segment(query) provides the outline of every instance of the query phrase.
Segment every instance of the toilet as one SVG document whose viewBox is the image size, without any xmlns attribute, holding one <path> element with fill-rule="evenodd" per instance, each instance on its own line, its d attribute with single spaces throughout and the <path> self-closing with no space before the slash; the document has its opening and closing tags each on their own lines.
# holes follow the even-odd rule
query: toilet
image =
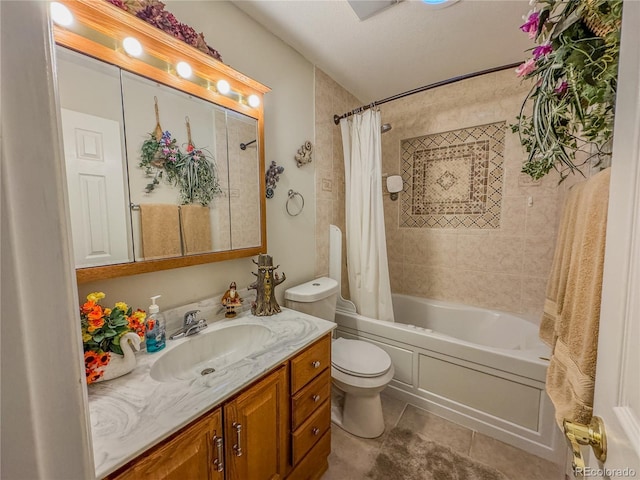
<svg viewBox="0 0 640 480">
<path fill-rule="evenodd" d="M 389 384 L 394 374 L 394 367 L 388 354 L 376 345 L 360 340 L 337 338 L 332 341 L 332 360 L 331 373 L 333 385 L 344 393 L 344 406 L 332 404 L 332 421 L 351 434 L 365 438 L 374 438 L 380 436 L 385 429 L 380 396 L 380 392 Z M 336 304 L 339 291 L 338 281 L 330 278 L 323 277 L 285 290 L 285 306 L 292 309 L 331 321 L 335 321 Z"/>
</svg>

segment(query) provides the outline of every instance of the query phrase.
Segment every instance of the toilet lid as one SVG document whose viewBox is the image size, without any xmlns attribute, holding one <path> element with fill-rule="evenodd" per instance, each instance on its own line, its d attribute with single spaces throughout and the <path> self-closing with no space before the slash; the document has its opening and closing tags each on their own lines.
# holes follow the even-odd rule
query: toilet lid
<svg viewBox="0 0 640 480">
<path fill-rule="evenodd" d="M 388 354 L 380 348 L 370 343 L 359 340 L 352 340 L 339 338 L 332 342 L 332 365 L 339 370 L 348 374 L 360 377 L 373 377 L 382 375 L 388 371 L 391 366 L 391 360 Z"/>
</svg>

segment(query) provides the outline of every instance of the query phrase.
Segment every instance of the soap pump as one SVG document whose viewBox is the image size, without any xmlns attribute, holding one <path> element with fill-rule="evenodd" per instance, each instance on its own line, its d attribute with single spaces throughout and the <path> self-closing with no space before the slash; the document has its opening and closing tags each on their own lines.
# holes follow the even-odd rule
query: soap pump
<svg viewBox="0 0 640 480">
<path fill-rule="evenodd" d="M 146 323 L 146 347 L 148 352 L 151 353 L 161 350 L 165 347 L 166 343 L 165 330 L 165 325 L 163 317 L 159 312 L 159 307 L 156 303 L 156 299 L 160 298 L 161 295 L 151 296 L 151 304 L 148 309 L 149 313 Z"/>
</svg>

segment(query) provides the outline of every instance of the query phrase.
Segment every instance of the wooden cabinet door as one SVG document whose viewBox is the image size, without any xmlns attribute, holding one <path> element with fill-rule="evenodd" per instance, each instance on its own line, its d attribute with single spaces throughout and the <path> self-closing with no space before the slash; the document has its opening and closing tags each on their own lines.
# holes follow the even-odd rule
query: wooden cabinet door
<svg viewBox="0 0 640 480">
<path fill-rule="evenodd" d="M 224 472 L 218 470 L 218 448 L 216 448 L 216 439 L 222 435 L 222 428 L 221 409 L 218 408 L 185 430 L 144 454 L 137 459 L 122 472 L 114 476 L 109 476 L 110 480 L 155 480 L 159 479 L 174 480 L 196 479 L 201 480 L 224 480 Z"/>
<path fill-rule="evenodd" d="M 273 480 L 283 478 L 287 467 L 288 425 L 288 395 L 286 367 L 283 366 L 224 406 L 226 462 L 226 480 Z"/>
</svg>

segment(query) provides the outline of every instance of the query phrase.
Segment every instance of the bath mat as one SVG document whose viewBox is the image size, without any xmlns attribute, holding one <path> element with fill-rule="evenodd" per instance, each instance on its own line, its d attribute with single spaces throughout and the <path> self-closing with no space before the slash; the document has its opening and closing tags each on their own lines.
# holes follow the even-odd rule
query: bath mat
<svg viewBox="0 0 640 480">
<path fill-rule="evenodd" d="M 372 468 L 366 477 L 376 480 L 493 480 L 510 480 L 506 476 L 494 468 L 481 463 L 465 455 L 459 454 L 448 447 L 429 440 L 407 429 L 393 428 L 385 440 Z"/>
</svg>

